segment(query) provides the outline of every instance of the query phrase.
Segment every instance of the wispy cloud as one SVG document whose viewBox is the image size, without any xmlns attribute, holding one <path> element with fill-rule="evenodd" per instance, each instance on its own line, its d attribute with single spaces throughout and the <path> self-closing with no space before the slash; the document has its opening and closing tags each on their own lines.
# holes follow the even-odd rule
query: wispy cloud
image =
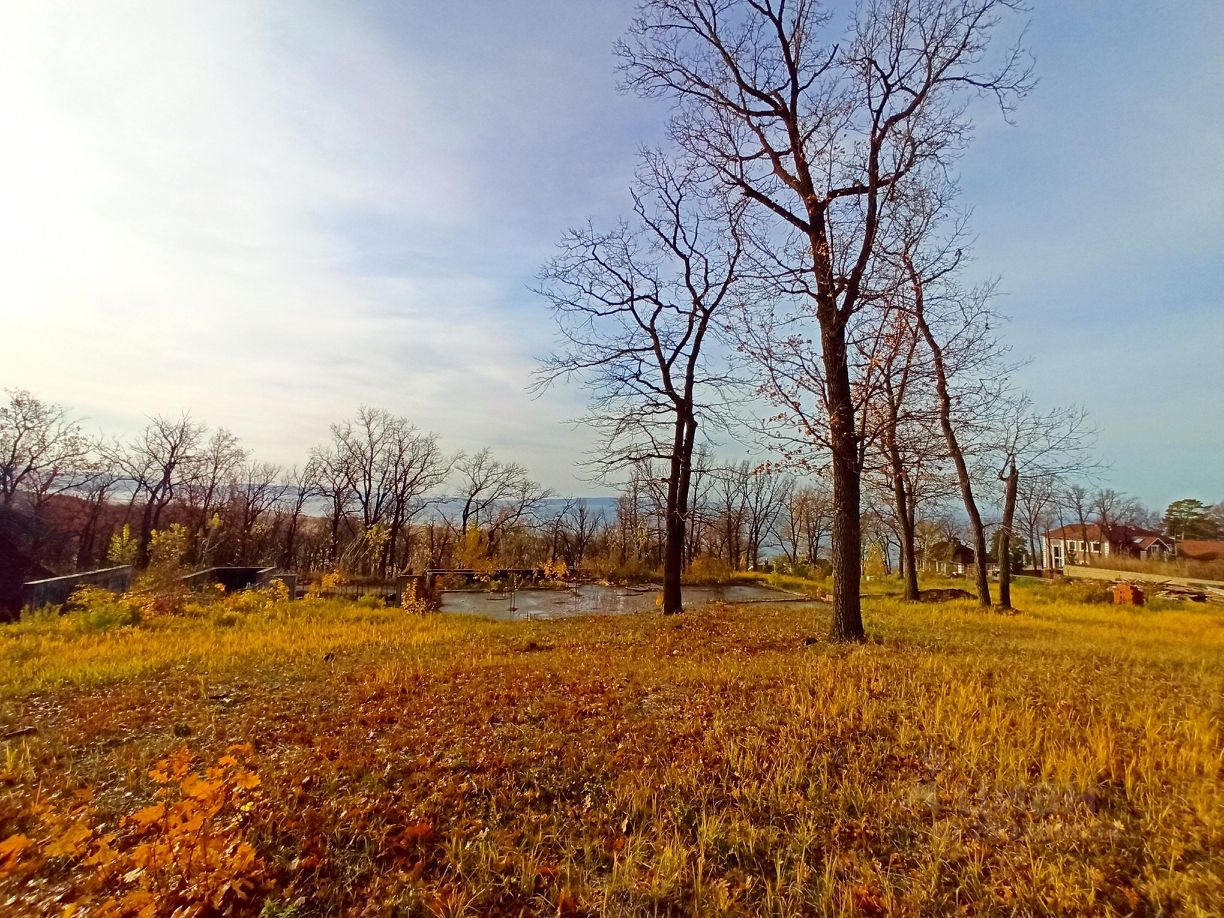
<svg viewBox="0 0 1224 918">
<path fill-rule="evenodd" d="M 341 6 L 299 11 L 252 4 L 151 3 L 35 5 L 10 10 L 0 44 L 0 111 L 12 131 L 0 152 L 1 236 L 6 337 L 1 384 L 30 386 L 111 425 L 133 427 L 144 414 L 189 408 L 202 419 L 231 426 L 259 451 L 290 462 L 363 401 L 389 407 L 447 435 L 451 445 L 514 444 L 543 476 L 564 487 L 584 443 L 558 422 L 577 409 L 564 399 L 533 403 L 524 392 L 535 353 L 545 346 L 547 331 L 524 322 L 523 311 L 536 309 L 522 282 L 542 251 L 543 237 L 515 238 L 506 209 L 526 201 L 507 187 L 530 181 L 531 124 L 507 125 L 515 106 L 463 95 L 481 87 L 439 67 L 437 57 L 460 49 L 414 50 L 411 20 L 388 32 Z M 539 91 L 512 84 L 532 67 L 502 73 L 502 93 Z M 575 66 L 567 53 L 555 65 Z"/>
</svg>

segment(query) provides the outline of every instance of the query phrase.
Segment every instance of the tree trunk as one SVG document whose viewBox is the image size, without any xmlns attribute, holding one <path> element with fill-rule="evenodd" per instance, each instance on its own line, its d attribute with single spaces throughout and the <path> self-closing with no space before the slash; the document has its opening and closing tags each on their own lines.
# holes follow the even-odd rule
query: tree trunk
<svg viewBox="0 0 1224 918">
<path fill-rule="evenodd" d="M 138 548 L 137 565 L 141 568 L 147 567 L 150 559 L 150 548 L 151 536 L 154 526 L 154 512 L 153 497 L 151 493 L 142 513 Z"/>
<path fill-rule="evenodd" d="M 687 506 L 691 476 L 691 457 L 697 423 L 691 416 L 691 409 L 680 410 L 675 427 L 675 433 L 670 461 L 666 513 L 666 525 L 663 564 L 663 615 L 679 614 L 683 609 L 681 580 L 684 560 Z"/>
<path fill-rule="evenodd" d="M 894 473 L 894 493 L 900 528 L 901 545 L 900 554 L 904 585 L 904 598 L 909 601 L 917 601 L 920 597 L 916 565 L 915 528 L 910 505 L 906 492 L 904 478 Z"/>
<path fill-rule="evenodd" d="M 1012 529 L 1018 486 L 1018 473 L 1015 463 L 1012 462 L 1006 474 L 1005 483 L 1005 496 L 1002 523 L 998 543 L 1000 575 L 999 604 L 1000 609 L 1011 609 L 1010 583 L 1011 577 L 1011 551 Z"/>
<path fill-rule="evenodd" d="M 942 351 L 925 319 L 919 298 L 916 318 L 920 329 L 932 353 L 939 407 L 940 423 L 945 440 L 956 469 L 961 494 L 973 533 L 975 556 L 975 567 L 979 604 L 988 608 L 991 604 L 987 571 L 987 550 L 984 525 L 973 494 L 971 476 L 952 422 L 952 403 Z"/>
<path fill-rule="evenodd" d="M 822 321 L 822 343 L 829 413 L 833 508 L 832 537 L 833 610 L 832 639 L 836 641 L 864 641 L 865 633 L 862 619 L 860 591 L 862 558 L 860 506 L 861 492 L 859 446 L 854 423 L 854 406 L 846 353 L 845 329 L 843 323 Z"/>
</svg>

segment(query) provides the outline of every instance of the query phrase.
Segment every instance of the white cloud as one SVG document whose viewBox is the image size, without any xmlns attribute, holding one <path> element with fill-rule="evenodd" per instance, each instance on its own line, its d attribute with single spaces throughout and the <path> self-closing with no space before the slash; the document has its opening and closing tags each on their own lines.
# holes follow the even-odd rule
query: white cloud
<svg viewBox="0 0 1224 918">
<path fill-rule="evenodd" d="M 137 427 L 144 415 L 189 409 L 201 420 L 231 427 L 263 456 L 290 463 L 363 402 L 391 408 L 444 435 L 452 447 L 520 442 L 519 455 L 552 483 L 565 487 L 581 445 L 558 421 L 576 410 L 563 399 L 533 403 L 523 391 L 541 338 L 505 307 L 506 281 L 477 250 L 463 263 L 454 254 L 479 225 L 482 177 L 465 168 L 470 138 L 426 90 L 430 81 L 411 55 L 395 55 L 358 19 L 324 11 L 295 17 L 258 5 L 153 3 L 37 4 L 10 13 L 0 41 L 0 116 L 11 129 L 0 153 L 0 249 L 5 337 L 0 347 L 0 385 L 18 385 L 69 404 L 110 427 Z"/>
</svg>

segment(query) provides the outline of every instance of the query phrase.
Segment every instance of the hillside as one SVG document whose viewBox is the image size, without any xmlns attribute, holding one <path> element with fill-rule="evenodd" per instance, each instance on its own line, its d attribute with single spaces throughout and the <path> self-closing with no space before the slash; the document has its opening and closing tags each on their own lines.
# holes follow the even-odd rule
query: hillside
<svg viewBox="0 0 1224 918">
<path fill-rule="evenodd" d="M 1224 617 L 1198 607 L 1129 611 L 1074 601 L 1053 586 L 1022 587 L 1016 616 L 982 614 L 966 604 L 910 606 L 877 596 L 866 604 L 872 643 L 851 647 L 826 644 L 827 610 L 822 606 L 718 607 L 667 619 L 655 615 L 517 623 L 248 596 L 129 626 L 117 605 L 0 628 L 0 727 L 7 732 L 0 814 L 0 902 L 6 914 L 61 914 L 68 903 L 112 906 L 111 915 L 198 905 L 196 913 L 518 915 L 777 914 L 1212 914 L 1224 907 Z"/>
</svg>

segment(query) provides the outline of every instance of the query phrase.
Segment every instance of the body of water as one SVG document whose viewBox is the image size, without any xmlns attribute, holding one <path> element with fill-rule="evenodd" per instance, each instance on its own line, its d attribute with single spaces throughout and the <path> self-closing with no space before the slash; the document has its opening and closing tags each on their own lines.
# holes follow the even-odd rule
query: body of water
<svg viewBox="0 0 1224 918">
<path fill-rule="evenodd" d="M 504 620 L 549 619 L 586 615 L 612 615 L 653 611 L 658 608 L 657 599 L 661 589 L 659 585 L 607 586 L 596 584 L 582 584 L 571 590 L 521 590 L 512 594 L 465 591 L 443 592 L 440 610 L 445 613 L 473 614 Z M 791 594 L 761 586 L 736 584 L 725 586 L 693 586 L 684 588 L 683 596 L 686 607 L 695 607 L 718 601 L 738 603 L 799 599 Z"/>
</svg>

